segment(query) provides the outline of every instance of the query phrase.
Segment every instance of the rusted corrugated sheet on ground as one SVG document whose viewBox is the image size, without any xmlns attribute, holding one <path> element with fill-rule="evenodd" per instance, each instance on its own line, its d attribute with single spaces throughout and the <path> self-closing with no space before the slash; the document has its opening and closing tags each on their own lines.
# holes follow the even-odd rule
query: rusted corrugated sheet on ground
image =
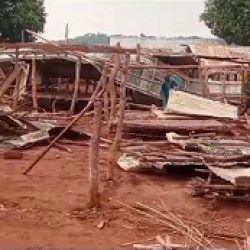
<svg viewBox="0 0 250 250">
<path fill-rule="evenodd" d="M 176 91 L 172 90 L 170 93 L 169 101 L 164 113 L 170 112 L 169 111 L 181 114 L 210 117 L 238 119 L 238 108 L 232 105 L 226 104 L 219 102 L 211 100 L 205 98 L 180 91 Z"/>
</svg>

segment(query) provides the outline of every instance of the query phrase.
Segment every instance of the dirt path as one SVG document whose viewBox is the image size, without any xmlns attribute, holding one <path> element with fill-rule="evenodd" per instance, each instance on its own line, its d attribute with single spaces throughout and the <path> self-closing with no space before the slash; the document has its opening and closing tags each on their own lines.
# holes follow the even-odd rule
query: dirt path
<svg viewBox="0 0 250 250">
<path fill-rule="evenodd" d="M 132 205 L 138 201 L 151 205 L 160 198 L 164 200 L 168 208 L 176 213 L 181 213 L 187 217 L 197 219 L 211 226 L 211 222 L 216 220 L 219 227 L 229 229 L 239 233 L 250 228 L 246 220 L 250 215 L 250 209 L 245 205 L 219 204 L 211 205 L 211 201 L 189 197 L 187 184 L 190 179 L 181 177 L 148 175 L 125 173 L 118 169 L 116 171 L 116 180 L 114 184 L 106 182 L 107 151 L 102 149 L 99 163 L 101 184 L 101 193 L 103 208 L 99 211 L 92 211 L 87 208 L 88 198 L 88 147 L 77 147 L 71 146 L 72 153 L 64 152 L 53 148 L 27 177 L 21 174 L 27 166 L 39 153 L 44 148 L 36 148 L 26 151 L 24 159 L 16 161 L 0 159 L 0 247 L 18 247 L 39 246 L 64 247 L 118 247 L 127 242 L 142 240 L 153 237 L 159 234 L 172 234 L 171 230 L 154 221 L 147 219 L 116 204 L 109 201 L 111 197 Z M 104 220 L 106 226 L 102 229 L 98 229 L 97 225 Z M 181 241 L 180 236 L 172 236 L 175 242 Z M 219 242 L 223 244 L 236 244 L 232 242 Z"/>
</svg>

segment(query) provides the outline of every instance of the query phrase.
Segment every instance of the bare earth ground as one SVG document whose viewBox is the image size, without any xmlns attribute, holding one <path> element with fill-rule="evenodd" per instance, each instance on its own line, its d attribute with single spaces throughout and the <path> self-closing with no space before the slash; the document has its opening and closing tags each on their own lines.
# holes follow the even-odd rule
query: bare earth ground
<svg viewBox="0 0 250 250">
<path fill-rule="evenodd" d="M 0 159 L 0 205 L 0 247 L 52 246 L 57 247 L 118 247 L 127 242 L 142 241 L 160 234 L 162 235 L 171 234 L 171 230 L 165 226 L 128 210 L 108 200 L 111 197 L 132 205 L 139 201 L 151 205 L 160 198 L 164 200 L 168 208 L 174 212 L 205 222 L 209 227 L 214 220 L 221 229 L 229 229 L 237 233 L 242 233 L 250 227 L 246 221 L 250 216 L 250 210 L 247 205 L 223 203 L 212 204 L 210 200 L 201 199 L 190 197 L 187 185 L 189 178 L 185 177 L 146 175 L 131 173 L 125 173 L 118 169 L 115 171 L 116 180 L 114 184 L 105 182 L 108 150 L 101 149 L 99 165 L 100 170 L 102 209 L 97 211 L 88 210 L 88 155 L 89 151 L 88 147 L 67 146 L 73 150 L 69 153 L 53 148 L 35 168 L 27 178 L 21 174 L 43 149 L 43 147 L 26 150 L 24 160 L 6 160 Z M 106 226 L 102 229 L 98 229 L 97 225 L 104 220 Z M 232 241 L 219 241 L 222 245 L 236 244 Z M 182 238 L 173 235 L 174 242 L 179 243 Z"/>
</svg>

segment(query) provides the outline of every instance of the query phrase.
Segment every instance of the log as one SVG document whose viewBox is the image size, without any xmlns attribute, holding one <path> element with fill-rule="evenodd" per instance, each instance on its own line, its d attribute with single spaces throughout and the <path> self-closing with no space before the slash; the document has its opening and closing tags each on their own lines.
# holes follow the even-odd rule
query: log
<svg viewBox="0 0 250 250">
<path fill-rule="evenodd" d="M 99 145 L 100 143 L 101 125 L 102 103 L 103 102 L 99 99 L 98 98 L 95 102 L 94 107 L 95 112 L 94 117 L 94 128 L 93 135 L 91 139 L 90 152 L 90 169 L 89 167 L 90 175 L 90 194 L 89 192 L 90 198 L 90 206 L 91 208 L 95 208 L 100 207 L 100 200 L 98 184 L 98 165 Z"/>
</svg>

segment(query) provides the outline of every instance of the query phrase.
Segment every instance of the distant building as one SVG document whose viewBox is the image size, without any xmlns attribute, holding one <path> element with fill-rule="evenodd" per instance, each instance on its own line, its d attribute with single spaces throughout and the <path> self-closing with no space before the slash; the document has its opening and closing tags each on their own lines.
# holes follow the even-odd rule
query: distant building
<svg viewBox="0 0 250 250">
<path fill-rule="evenodd" d="M 212 39 L 192 38 L 169 38 L 159 37 L 161 38 L 153 37 L 148 37 L 124 36 L 120 35 L 122 36 L 111 36 L 110 39 L 110 46 L 114 46 L 119 42 L 123 48 L 124 47 L 129 48 L 136 47 L 137 44 L 140 44 L 142 48 L 159 49 L 170 48 L 174 51 L 178 51 L 182 50 L 181 45 L 183 44 L 187 45 L 204 44 L 213 44 L 217 45 L 220 44 L 224 44 L 224 42 L 220 40 L 216 39 Z"/>
</svg>

